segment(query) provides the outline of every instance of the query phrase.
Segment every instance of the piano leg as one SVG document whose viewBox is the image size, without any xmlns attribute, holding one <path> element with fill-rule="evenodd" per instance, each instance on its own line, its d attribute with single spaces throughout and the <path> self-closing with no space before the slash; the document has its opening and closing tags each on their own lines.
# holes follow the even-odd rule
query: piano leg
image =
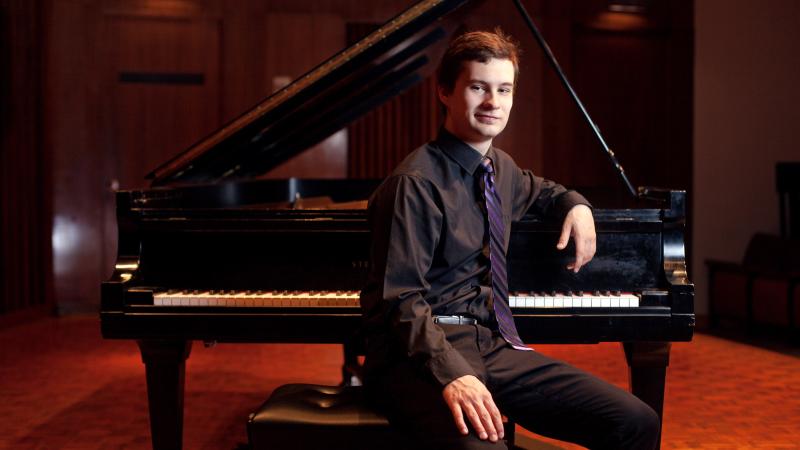
<svg viewBox="0 0 800 450">
<path fill-rule="evenodd" d="M 624 342 L 623 346 L 629 368 L 629 376 L 631 392 L 655 410 L 663 423 L 663 405 L 666 371 L 669 361 L 671 342 Z"/>
<path fill-rule="evenodd" d="M 146 375 L 151 429 L 152 445 L 154 450 L 178 450 L 182 448 L 182 434 L 185 363 L 191 351 L 192 341 L 152 340 L 139 340 L 138 343 L 146 370 Z"/>
</svg>

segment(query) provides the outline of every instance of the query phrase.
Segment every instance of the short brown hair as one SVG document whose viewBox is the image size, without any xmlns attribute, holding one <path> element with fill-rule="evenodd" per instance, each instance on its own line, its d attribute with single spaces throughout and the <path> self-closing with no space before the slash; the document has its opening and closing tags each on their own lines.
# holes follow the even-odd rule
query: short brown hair
<svg viewBox="0 0 800 450">
<path fill-rule="evenodd" d="M 519 56 L 520 50 L 517 42 L 507 35 L 498 27 L 493 32 L 485 31 L 468 32 L 460 35 L 451 42 L 440 63 L 437 73 L 437 82 L 439 86 L 449 93 L 454 89 L 455 83 L 462 70 L 463 63 L 469 61 L 477 61 L 485 63 L 492 59 L 507 59 L 512 62 L 515 72 L 515 85 L 519 74 Z"/>
</svg>

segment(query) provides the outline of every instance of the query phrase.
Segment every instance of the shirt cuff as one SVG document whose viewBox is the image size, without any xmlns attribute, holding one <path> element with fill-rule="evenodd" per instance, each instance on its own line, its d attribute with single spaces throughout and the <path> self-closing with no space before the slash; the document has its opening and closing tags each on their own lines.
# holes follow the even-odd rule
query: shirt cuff
<svg viewBox="0 0 800 450">
<path fill-rule="evenodd" d="M 428 361 L 427 366 L 434 378 L 444 387 L 452 381 L 462 376 L 469 375 L 477 376 L 476 372 L 469 364 L 463 356 L 454 348 L 451 348 L 446 351 L 433 358 Z"/>
</svg>

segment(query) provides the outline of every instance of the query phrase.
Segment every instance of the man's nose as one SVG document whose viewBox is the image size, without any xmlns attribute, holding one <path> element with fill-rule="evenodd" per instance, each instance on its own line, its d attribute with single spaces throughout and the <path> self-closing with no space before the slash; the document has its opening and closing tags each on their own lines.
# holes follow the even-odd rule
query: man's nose
<svg viewBox="0 0 800 450">
<path fill-rule="evenodd" d="M 483 100 L 482 107 L 483 107 L 487 109 L 496 109 L 497 107 L 496 97 L 491 91 L 487 91 L 485 95 Z"/>
</svg>

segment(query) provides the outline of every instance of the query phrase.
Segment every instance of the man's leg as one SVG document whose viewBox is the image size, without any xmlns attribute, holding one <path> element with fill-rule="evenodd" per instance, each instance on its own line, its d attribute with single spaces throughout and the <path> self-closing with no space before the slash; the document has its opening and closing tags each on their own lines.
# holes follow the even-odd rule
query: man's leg
<svg viewBox="0 0 800 450">
<path fill-rule="evenodd" d="M 395 363 L 390 371 L 368 382 L 366 388 L 371 401 L 388 417 L 393 427 L 406 436 L 421 449 L 452 450 L 491 450 L 508 450 L 502 440 L 495 443 L 479 439 L 469 424 L 470 431 L 469 435 L 461 435 L 457 428 L 451 412 L 444 400 L 442 393 L 443 388 L 431 377 L 427 377 L 407 361 Z M 475 340 L 477 332 L 475 326 L 459 325 L 446 325 L 442 327 L 448 335 L 448 339 L 477 371 L 480 379 L 484 371 Z"/>
<path fill-rule="evenodd" d="M 505 345 L 500 336 L 493 336 L 491 345 L 487 345 L 486 333 L 491 331 L 485 329 L 480 333 L 485 338 L 479 339 L 485 359 L 489 387 L 500 410 L 510 418 L 525 428 L 543 435 L 580 444 L 589 448 L 628 449 L 654 449 L 660 435 L 660 420 L 655 411 L 632 394 L 581 370 L 536 352 L 522 352 Z"/>
</svg>

